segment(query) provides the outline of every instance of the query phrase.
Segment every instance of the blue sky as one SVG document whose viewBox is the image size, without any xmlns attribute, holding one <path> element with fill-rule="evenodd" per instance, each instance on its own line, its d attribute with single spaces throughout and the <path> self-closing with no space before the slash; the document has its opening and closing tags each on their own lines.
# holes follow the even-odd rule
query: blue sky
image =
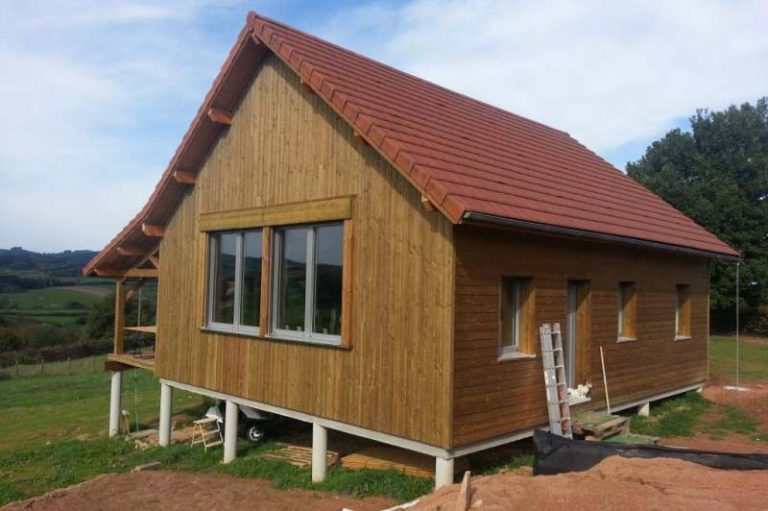
<svg viewBox="0 0 768 511">
<path fill-rule="evenodd" d="M 626 1 L 622 2 L 553 0 L 490 1 L 428 0 L 372 1 L 106 0 L 0 0 L 0 73 L 0 107 L 5 122 L 0 123 L 0 248 L 16 246 L 45 251 L 82 248 L 99 249 L 141 208 L 162 173 L 243 24 L 248 10 L 252 9 L 452 89 L 566 131 L 618 167 L 641 156 L 649 143 L 675 127 L 687 127 L 687 118 L 699 107 L 718 109 L 765 95 L 768 82 L 768 2 L 728 0 Z"/>
</svg>

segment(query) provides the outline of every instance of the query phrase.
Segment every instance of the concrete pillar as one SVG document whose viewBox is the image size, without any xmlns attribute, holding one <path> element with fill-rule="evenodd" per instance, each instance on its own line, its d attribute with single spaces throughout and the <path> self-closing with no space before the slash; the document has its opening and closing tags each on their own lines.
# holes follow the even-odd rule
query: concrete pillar
<svg viewBox="0 0 768 511">
<path fill-rule="evenodd" d="M 238 404 L 232 401 L 227 401 L 226 404 L 225 423 L 224 442 L 224 448 L 223 463 L 231 463 L 236 457 L 237 436 L 238 422 Z"/>
<path fill-rule="evenodd" d="M 650 416 L 650 404 L 651 403 L 647 402 L 646 403 L 639 405 L 637 411 L 637 415 L 639 416 L 646 417 Z"/>
<path fill-rule="evenodd" d="M 454 459 L 444 459 L 436 456 L 435 473 L 435 490 L 443 486 L 444 486 L 453 484 L 454 472 Z"/>
<path fill-rule="evenodd" d="M 122 381 L 122 372 L 117 371 L 112 373 L 111 380 L 110 406 L 109 423 L 109 437 L 114 437 L 119 434 L 121 413 L 121 403 Z"/>
<path fill-rule="evenodd" d="M 316 422 L 313 423 L 312 446 L 312 482 L 320 482 L 325 479 L 327 470 L 327 429 Z"/>
<path fill-rule="evenodd" d="M 161 383 L 160 407 L 159 430 L 159 445 L 165 447 L 169 446 L 171 442 L 171 431 L 173 388 L 169 385 Z"/>
</svg>

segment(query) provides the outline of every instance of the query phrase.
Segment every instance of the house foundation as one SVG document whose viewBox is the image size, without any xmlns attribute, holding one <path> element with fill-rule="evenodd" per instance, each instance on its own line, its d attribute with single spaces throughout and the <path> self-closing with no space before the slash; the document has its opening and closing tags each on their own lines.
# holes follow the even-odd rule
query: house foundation
<svg viewBox="0 0 768 511">
<path fill-rule="evenodd" d="M 122 372 L 118 371 L 112 372 L 111 381 L 110 404 L 109 423 L 108 432 L 110 437 L 118 436 L 120 427 L 121 407 L 122 381 Z"/>
</svg>

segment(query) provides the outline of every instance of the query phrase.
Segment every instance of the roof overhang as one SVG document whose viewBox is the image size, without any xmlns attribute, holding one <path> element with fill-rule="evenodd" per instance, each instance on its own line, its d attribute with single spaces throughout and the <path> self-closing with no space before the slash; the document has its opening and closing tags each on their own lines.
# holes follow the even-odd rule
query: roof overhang
<svg viewBox="0 0 768 511">
<path fill-rule="evenodd" d="M 514 228 L 522 230 L 583 239 L 616 243 L 689 255 L 732 262 L 737 262 L 741 260 L 740 256 L 707 251 L 635 238 L 626 237 L 603 233 L 537 223 L 496 216 L 478 212 L 468 211 L 463 214 L 464 223 L 471 224 L 486 224 Z"/>
</svg>

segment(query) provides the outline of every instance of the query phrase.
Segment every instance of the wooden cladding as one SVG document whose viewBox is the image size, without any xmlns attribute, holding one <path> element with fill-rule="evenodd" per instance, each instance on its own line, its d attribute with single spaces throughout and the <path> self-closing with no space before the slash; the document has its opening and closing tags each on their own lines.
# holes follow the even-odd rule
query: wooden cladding
<svg viewBox="0 0 768 511">
<path fill-rule="evenodd" d="M 703 382 L 707 376 L 708 290 L 708 264 L 705 259 L 613 245 L 583 242 L 459 225 L 454 231 L 456 253 L 453 397 L 453 444 L 459 446 L 546 424 L 547 414 L 538 341 L 534 345 L 535 358 L 522 357 L 499 363 L 497 354 L 499 335 L 500 278 L 517 275 L 530 278 L 534 289 L 532 322 L 536 328 L 544 323 L 560 323 L 568 334 L 569 287 L 573 295 L 573 309 L 575 313 L 575 384 L 592 383 L 591 401 L 578 407 L 597 409 L 605 406 L 600 360 L 600 346 L 604 350 L 611 402 L 617 405 Z M 635 324 L 635 342 L 616 342 L 620 282 L 634 282 Z M 678 299 L 677 286 L 681 281 L 689 284 L 691 339 L 675 343 L 675 307 Z"/>
<path fill-rule="evenodd" d="M 200 214 L 198 221 L 198 230 L 203 231 L 211 231 L 252 228 L 266 226 L 272 226 L 340 220 L 346 220 L 352 217 L 353 197 L 340 197 L 336 198 L 266 206 L 233 210 L 212 212 Z"/>
<path fill-rule="evenodd" d="M 302 94 L 297 76 L 273 57 L 266 57 L 236 113 L 236 122 L 222 134 L 167 227 L 162 243 L 163 274 L 160 280 L 156 372 L 158 376 L 440 446 L 450 448 L 454 252 L 452 227 L 448 219 L 425 210 L 414 187 L 370 147 L 354 145 L 352 129 L 315 95 Z M 352 339 L 351 349 L 203 331 L 208 231 L 244 228 L 273 226 L 337 220 L 344 223 L 343 267 L 351 273 L 342 283 L 342 302 L 352 307 L 342 313 L 342 339 Z M 262 275 L 270 275 L 272 249 L 262 261 Z M 269 325 L 268 310 L 263 308 L 259 326 Z M 236 217 L 249 212 L 247 221 Z M 265 234 L 265 244 L 273 237 Z"/>
<path fill-rule="evenodd" d="M 691 335 L 691 294 L 689 285 L 676 285 L 676 301 L 675 320 L 676 338 L 689 338 Z"/>
</svg>

